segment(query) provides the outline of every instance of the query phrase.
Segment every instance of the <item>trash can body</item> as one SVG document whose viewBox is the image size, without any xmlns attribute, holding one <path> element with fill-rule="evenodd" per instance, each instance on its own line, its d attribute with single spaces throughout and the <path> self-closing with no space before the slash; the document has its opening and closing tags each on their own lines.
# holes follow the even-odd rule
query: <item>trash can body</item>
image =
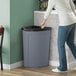
<svg viewBox="0 0 76 76">
<path fill-rule="evenodd" d="M 48 66 L 49 64 L 49 58 L 50 44 L 50 37 L 51 33 L 49 28 L 49 31 L 48 29 L 46 30 L 41 30 L 37 31 L 39 30 L 35 31 L 37 30 L 33 31 L 28 31 L 24 30 L 22 31 L 23 37 L 23 47 L 24 61 L 24 66 L 27 67 L 33 67 Z"/>
</svg>

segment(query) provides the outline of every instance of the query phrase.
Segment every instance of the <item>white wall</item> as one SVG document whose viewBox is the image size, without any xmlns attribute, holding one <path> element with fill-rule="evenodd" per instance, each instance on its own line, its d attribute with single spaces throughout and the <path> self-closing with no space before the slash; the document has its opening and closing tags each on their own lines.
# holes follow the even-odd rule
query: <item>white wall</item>
<svg viewBox="0 0 76 76">
<path fill-rule="evenodd" d="M 6 64 L 10 64 L 10 0 L 0 0 L 0 25 L 3 25 L 5 29 L 4 32 L 3 46 L 2 53 L 3 59 L 3 63 Z"/>
<path fill-rule="evenodd" d="M 9 25 L 10 21 L 10 0 L 0 0 L 0 24 L 7 25 Z"/>
</svg>

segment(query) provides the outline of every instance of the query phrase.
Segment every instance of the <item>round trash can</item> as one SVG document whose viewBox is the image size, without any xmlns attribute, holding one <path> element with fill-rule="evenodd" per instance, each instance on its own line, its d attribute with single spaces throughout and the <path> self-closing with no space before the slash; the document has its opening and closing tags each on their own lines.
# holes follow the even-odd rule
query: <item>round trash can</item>
<svg viewBox="0 0 76 76">
<path fill-rule="evenodd" d="M 26 26 L 28 27 L 23 27 L 22 30 L 23 44 L 23 54 L 24 58 L 23 56 L 24 60 L 24 67 L 37 67 L 48 66 L 49 64 L 49 57 L 50 47 L 50 43 L 51 29 L 50 27 L 46 27 L 43 29 L 42 29 L 38 26 Z"/>
</svg>

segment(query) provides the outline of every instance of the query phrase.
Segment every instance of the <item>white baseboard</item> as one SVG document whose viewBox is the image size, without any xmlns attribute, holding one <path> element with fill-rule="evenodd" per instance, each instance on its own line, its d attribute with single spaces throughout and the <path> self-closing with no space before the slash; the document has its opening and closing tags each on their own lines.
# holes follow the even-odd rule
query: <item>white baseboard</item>
<svg viewBox="0 0 76 76">
<path fill-rule="evenodd" d="M 23 61 L 19 61 L 19 62 L 14 63 L 10 65 L 10 69 L 13 69 L 18 67 L 23 66 Z"/>
<path fill-rule="evenodd" d="M 76 59 L 75 61 L 68 63 L 68 68 L 76 67 Z"/>
<path fill-rule="evenodd" d="M 52 66 L 56 66 L 56 68 L 59 64 L 59 62 L 57 61 L 49 61 L 49 65 Z"/>
<path fill-rule="evenodd" d="M 52 66 L 56 66 L 56 68 L 59 64 L 59 62 L 57 61 L 49 61 L 49 65 Z M 68 68 L 75 67 L 76 67 L 76 61 L 72 61 L 74 62 L 71 62 L 67 64 Z"/>
<path fill-rule="evenodd" d="M 3 69 L 10 69 L 10 64 L 3 64 Z M 0 68 L 2 67 L 0 66 Z M 1 65 L 1 64 L 0 64 Z"/>
<path fill-rule="evenodd" d="M 23 61 L 21 61 L 11 64 L 3 64 L 3 68 L 6 69 L 10 70 L 11 69 L 17 68 L 18 67 L 23 66 Z M 59 64 L 59 62 L 57 61 L 49 61 L 49 65 L 52 66 L 56 66 L 56 68 Z M 76 61 L 74 61 L 69 63 L 68 64 L 68 68 L 74 67 L 75 66 L 76 68 Z M 0 66 L 0 68 L 1 68 L 1 67 Z"/>
<path fill-rule="evenodd" d="M 7 70 L 13 69 L 19 67 L 23 65 L 23 61 L 21 61 L 11 64 L 3 64 L 3 69 L 9 69 Z M 1 65 L 0 67 L 1 69 Z"/>
</svg>

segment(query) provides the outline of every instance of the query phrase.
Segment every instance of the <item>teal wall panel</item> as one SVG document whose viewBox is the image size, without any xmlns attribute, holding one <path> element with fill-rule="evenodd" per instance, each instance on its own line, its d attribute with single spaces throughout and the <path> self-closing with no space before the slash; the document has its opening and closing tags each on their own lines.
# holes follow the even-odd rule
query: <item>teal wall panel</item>
<svg viewBox="0 0 76 76">
<path fill-rule="evenodd" d="M 33 25 L 34 21 L 34 10 L 38 9 L 38 0 L 10 0 L 10 31 L 11 29 L 10 34 L 10 50 L 11 48 L 10 53 L 10 58 L 11 62 L 10 60 L 11 65 L 13 63 L 19 62 L 17 61 L 22 61 L 23 57 L 22 52 L 22 46 L 21 31 L 21 27 L 26 26 L 28 26 Z"/>
</svg>

